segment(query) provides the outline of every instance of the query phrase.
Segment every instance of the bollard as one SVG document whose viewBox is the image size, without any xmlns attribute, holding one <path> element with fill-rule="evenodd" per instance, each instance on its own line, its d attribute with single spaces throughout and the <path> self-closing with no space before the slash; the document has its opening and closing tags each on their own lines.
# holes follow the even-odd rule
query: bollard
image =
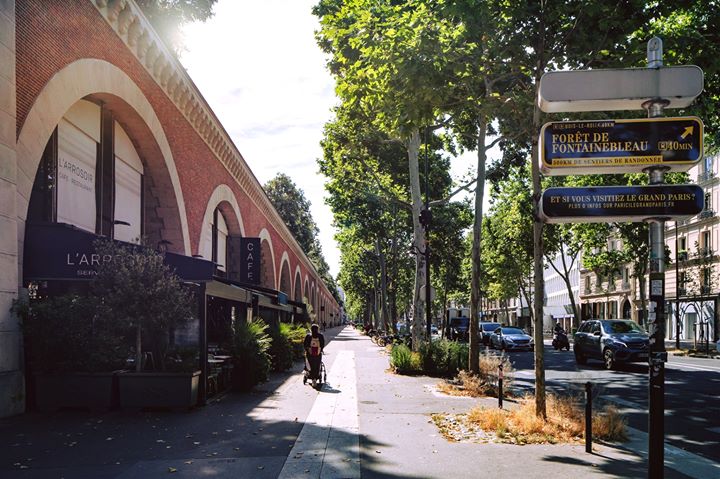
<svg viewBox="0 0 720 479">
<path fill-rule="evenodd" d="M 499 409 L 503 409 L 503 366 L 501 362 L 498 367 L 499 371 L 498 372 L 498 405 Z"/>
<path fill-rule="evenodd" d="M 592 383 L 587 381 L 585 385 L 586 395 L 585 420 L 585 448 L 586 452 L 591 453 L 592 451 Z"/>
</svg>

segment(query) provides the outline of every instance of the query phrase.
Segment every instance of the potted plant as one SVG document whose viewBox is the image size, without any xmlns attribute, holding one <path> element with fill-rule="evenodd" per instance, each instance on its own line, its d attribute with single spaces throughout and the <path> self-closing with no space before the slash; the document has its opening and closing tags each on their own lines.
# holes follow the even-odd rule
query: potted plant
<svg viewBox="0 0 720 479">
<path fill-rule="evenodd" d="M 124 324 L 132 333 L 134 344 L 133 371 L 118 375 L 120 407 L 125 408 L 177 408 L 194 406 L 197 402 L 200 373 L 197 360 L 177 362 L 177 352 L 172 350 L 173 342 L 173 332 L 194 318 L 195 299 L 192 292 L 185 286 L 164 261 L 163 254 L 145 247 L 120 243 L 108 240 L 98 240 L 94 246 L 100 258 L 107 258 L 112 260 L 101 262 L 97 270 L 97 277 L 93 284 L 93 291 L 97 297 L 105 314 L 119 324 Z"/>
<path fill-rule="evenodd" d="M 63 408 L 109 409 L 117 403 L 117 387 L 116 374 L 124 365 L 128 352 L 125 346 L 121 329 L 107 317 L 100 314 L 95 299 L 90 296 L 70 293 L 61 296 L 21 300 L 14 303 L 14 312 L 22 319 L 29 381 L 28 386 L 29 404 L 40 410 L 51 411 Z"/>
<path fill-rule="evenodd" d="M 257 318 L 252 322 L 248 322 L 242 319 L 238 319 L 235 324 L 232 349 L 233 372 L 231 379 L 231 386 L 234 391 L 248 391 L 256 384 L 266 381 L 272 364 L 270 353 L 272 340 L 267 332 L 268 326 L 261 318 Z"/>
</svg>

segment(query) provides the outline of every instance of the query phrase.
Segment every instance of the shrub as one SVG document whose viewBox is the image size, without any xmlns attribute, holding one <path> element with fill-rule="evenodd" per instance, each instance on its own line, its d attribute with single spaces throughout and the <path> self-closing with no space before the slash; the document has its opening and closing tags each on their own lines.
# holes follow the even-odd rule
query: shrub
<svg viewBox="0 0 720 479">
<path fill-rule="evenodd" d="M 304 347 L 303 343 L 309 329 L 309 325 L 305 324 L 297 324 L 293 325 L 285 323 L 280 324 L 281 333 L 286 335 L 291 344 L 292 350 L 292 355 L 294 360 L 304 359 Z"/>
<path fill-rule="evenodd" d="M 293 352 L 292 345 L 288 336 L 289 330 L 286 323 L 280 323 L 279 327 L 270 327 L 269 332 L 271 339 L 271 344 L 269 349 L 269 353 L 271 357 L 272 370 L 278 372 L 284 371 L 292 367 L 293 361 Z"/>
<path fill-rule="evenodd" d="M 74 294 L 68 294 L 60 296 L 26 301 L 15 301 L 12 310 L 22 319 L 26 350 L 30 368 L 37 372 L 106 372 L 123 368 L 129 354 L 129 347 L 124 343 L 123 331 L 116 322 L 107 316 L 98 313 L 97 303 L 93 298 Z"/>
<path fill-rule="evenodd" d="M 445 339 L 440 339 L 421 343 L 419 350 L 422 367 L 425 373 L 431 375 L 437 375 L 445 377 L 451 377 L 456 375 L 460 369 L 467 369 L 468 365 L 468 356 L 469 352 L 467 344 Z"/>
<path fill-rule="evenodd" d="M 234 330 L 232 355 L 233 363 L 232 387 L 236 390 L 247 391 L 257 384 L 266 380 L 271 367 L 271 358 L 269 352 L 272 340 L 267 333 L 268 325 L 258 318 L 251 323 L 241 320 L 236 321 Z"/>
<path fill-rule="evenodd" d="M 397 344 L 392 347 L 390 360 L 391 366 L 397 373 L 404 374 L 415 373 L 421 371 L 421 367 L 420 354 L 412 352 L 408 346 L 404 344 Z"/>
</svg>

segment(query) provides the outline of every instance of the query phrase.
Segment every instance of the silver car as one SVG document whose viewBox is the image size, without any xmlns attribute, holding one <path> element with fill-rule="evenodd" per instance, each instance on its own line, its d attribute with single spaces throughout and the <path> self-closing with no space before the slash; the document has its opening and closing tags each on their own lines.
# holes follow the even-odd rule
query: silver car
<svg viewBox="0 0 720 479">
<path fill-rule="evenodd" d="M 498 327 L 490 337 L 490 347 L 505 350 L 523 350 L 534 351 L 534 341 L 532 337 L 527 334 L 524 330 L 516 327 Z"/>
</svg>

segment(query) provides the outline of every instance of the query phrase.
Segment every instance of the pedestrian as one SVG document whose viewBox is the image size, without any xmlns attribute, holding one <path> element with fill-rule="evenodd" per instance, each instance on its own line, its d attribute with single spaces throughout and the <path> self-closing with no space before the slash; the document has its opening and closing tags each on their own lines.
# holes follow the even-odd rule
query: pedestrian
<svg viewBox="0 0 720 479">
<path fill-rule="evenodd" d="M 322 331 L 325 331 L 326 329 L 326 321 L 323 320 L 322 323 Z"/>
<path fill-rule="evenodd" d="M 307 334 L 304 340 L 304 347 L 306 355 L 306 370 L 310 370 L 308 376 L 311 380 L 314 387 L 320 378 L 320 368 L 325 341 L 323 334 L 319 332 L 319 326 L 316 324 L 312 324 L 310 333 Z"/>
</svg>

